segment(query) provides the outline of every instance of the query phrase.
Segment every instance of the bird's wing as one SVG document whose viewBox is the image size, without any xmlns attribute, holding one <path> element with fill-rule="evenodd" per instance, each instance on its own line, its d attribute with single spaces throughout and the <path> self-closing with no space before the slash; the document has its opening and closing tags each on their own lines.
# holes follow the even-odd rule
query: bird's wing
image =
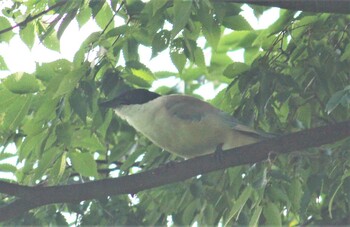
<svg viewBox="0 0 350 227">
<path fill-rule="evenodd" d="M 168 95 L 165 103 L 165 107 L 169 113 L 170 114 L 179 118 L 182 120 L 191 121 L 191 122 L 195 121 L 199 121 L 202 120 L 205 115 L 209 113 L 212 113 L 218 110 L 209 104 L 203 101 L 196 98 L 190 96 L 178 95 Z"/>
<path fill-rule="evenodd" d="M 190 96 L 178 95 L 168 95 L 165 103 L 165 107 L 170 114 L 179 118 L 182 120 L 192 122 L 200 121 L 208 114 L 218 114 L 224 122 L 228 125 L 234 130 L 240 131 L 242 133 L 252 137 L 260 138 L 267 138 L 271 137 L 269 134 L 257 131 L 239 122 L 239 121 L 228 114 L 214 107 L 208 103 L 196 98 Z"/>
</svg>

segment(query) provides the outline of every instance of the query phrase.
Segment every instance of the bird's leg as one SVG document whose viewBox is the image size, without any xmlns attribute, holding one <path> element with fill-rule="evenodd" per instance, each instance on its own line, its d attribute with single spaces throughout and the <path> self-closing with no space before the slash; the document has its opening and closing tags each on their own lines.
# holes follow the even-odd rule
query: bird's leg
<svg viewBox="0 0 350 227">
<path fill-rule="evenodd" d="M 215 150 L 214 155 L 217 161 L 222 162 L 223 162 L 223 151 L 222 146 L 223 148 L 223 143 L 221 143 L 217 145 Z"/>
<path fill-rule="evenodd" d="M 268 154 L 268 159 L 267 159 L 269 163 L 273 163 L 277 158 L 278 153 L 274 151 L 270 151 Z"/>
</svg>

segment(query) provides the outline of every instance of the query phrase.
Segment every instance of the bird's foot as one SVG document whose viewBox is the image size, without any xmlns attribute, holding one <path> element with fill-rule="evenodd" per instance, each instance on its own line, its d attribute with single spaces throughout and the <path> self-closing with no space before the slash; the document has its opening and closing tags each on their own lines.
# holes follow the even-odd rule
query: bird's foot
<svg viewBox="0 0 350 227">
<path fill-rule="evenodd" d="M 268 154 L 268 159 L 267 159 L 269 163 L 273 163 L 277 158 L 278 153 L 274 151 L 270 151 Z"/>
<path fill-rule="evenodd" d="M 222 146 L 223 148 L 223 143 L 219 144 L 216 146 L 216 148 L 214 154 L 216 160 L 221 163 L 223 162 L 223 151 Z"/>
</svg>

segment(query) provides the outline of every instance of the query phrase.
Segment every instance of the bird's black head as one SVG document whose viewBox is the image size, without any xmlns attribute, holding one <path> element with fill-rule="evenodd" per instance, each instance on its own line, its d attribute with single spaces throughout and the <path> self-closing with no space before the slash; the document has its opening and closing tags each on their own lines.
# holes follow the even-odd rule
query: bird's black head
<svg viewBox="0 0 350 227">
<path fill-rule="evenodd" d="M 145 89 L 134 89 L 124 92 L 115 98 L 111 100 L 104 102 L 100 103 L 100 106 L 108 108 L 114 108 L 121 105 L 143 104 L 155 99 L 160 96 L 159 94 L 149 91 Z"/>
</svg>

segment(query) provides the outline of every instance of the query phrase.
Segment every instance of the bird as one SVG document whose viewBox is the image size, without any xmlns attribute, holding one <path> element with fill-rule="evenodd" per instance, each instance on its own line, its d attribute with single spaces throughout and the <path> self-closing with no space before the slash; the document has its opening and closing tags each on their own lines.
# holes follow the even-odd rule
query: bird
<svg viewBox="0 0 350 227">
<path fill-rule="evenodd" d="M 206 102 L 192 96 L 179 94 L 161 95 L 145 89 L 140 88 L 138 89 L 132 89 L 122 93 L 114 99 L 99 103 L 104 108 L 112 108 L 118 116 L 156 145 L 164 150 L 186 159 L 192 158 L 212 153 L 219 150 L 224 150 L 242 146 L 260 141 L 266 137 L 264 134 L 242 124 L 236 119 Z"/>
</svg>

